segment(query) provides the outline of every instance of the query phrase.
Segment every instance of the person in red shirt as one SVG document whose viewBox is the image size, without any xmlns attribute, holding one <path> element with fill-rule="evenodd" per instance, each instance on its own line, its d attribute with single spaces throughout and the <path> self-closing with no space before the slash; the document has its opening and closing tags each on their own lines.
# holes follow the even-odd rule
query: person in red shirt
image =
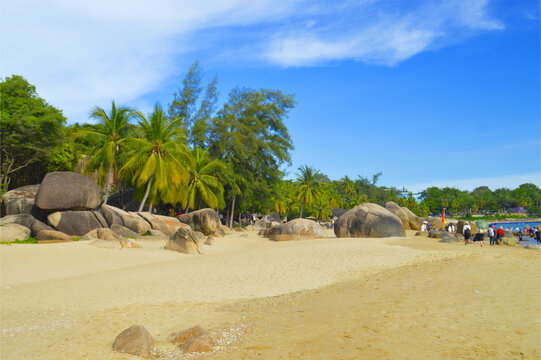
<svg viewBox="0 0 541 360">
<path fill-rule="evenodd" d="M 497 231 L 496 238 L 498 245 L 502 246 L 503 239 L 505 235 L 502 226 L 501 225 Z"/>
</svg>

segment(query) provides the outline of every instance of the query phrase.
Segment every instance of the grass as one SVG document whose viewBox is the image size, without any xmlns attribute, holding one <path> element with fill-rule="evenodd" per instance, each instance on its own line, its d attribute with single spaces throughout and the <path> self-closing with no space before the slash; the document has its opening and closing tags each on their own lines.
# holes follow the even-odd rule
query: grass
<svg viewBox="0 0 541 360">
<path fill-rule="evenodd" d="M 28 239 L 24 240 L 16 240 L 12 242 L 0 242 L 0 245 L 4 245 L 21 244 L 37 244 L 37 239 L 33 237 L 29 237 Z"/>
</svg>

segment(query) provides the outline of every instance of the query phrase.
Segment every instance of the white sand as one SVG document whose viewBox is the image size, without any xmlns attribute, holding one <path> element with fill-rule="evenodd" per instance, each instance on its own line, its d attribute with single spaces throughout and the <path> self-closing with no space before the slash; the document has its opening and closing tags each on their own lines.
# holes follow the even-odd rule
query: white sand
<svg viewBox="0 0 541 360">
<path fill-rule="evenodd" d="M 2 338 L 2 359 L 17 358 L 47 359 L 74 358 L 96 358 L 121 355 L 111 354 L 110 344 L 122 329 L 139 322 L 149 326 L 155 336 L 163 336 L 175 326 L 193 327 L 194 323 L 217 322 L 221 315 L 216 315 L 206 303 L 216 303 L 238 299 L 258 298 L 317 288 L 336 282 L 357 278 L 380 269 L 458 256 L 462 255 L 453 251 L 421 250 L 389 244 L 393 239 L 338 239 L 334 238 L 284 242 L 273 242 L 257 236 L 255 232 L 234 232 L 228 236 L 215 239 L 215 245 L 205 247 L 206 254 L 201 256 L 186 255 L 163 249 L 164 241 L 140 241 L 141 249 L 112 250 L 92 247 L 88 242 L 63 243 L 57 244 L 0 246 Z M 174 321 L 167 317 L 174 313 L 180 319 Z"/>
</svg>

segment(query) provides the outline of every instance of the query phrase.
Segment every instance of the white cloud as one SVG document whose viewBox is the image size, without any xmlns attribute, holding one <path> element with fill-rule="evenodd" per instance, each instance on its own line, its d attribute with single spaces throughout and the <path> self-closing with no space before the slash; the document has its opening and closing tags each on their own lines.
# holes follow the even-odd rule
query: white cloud
<svg viewBox="0 0 541 360">
<path fill-rule="evenodd" d="M 197 30 L 218 26 L 235 25 L 244 25 L 265 21 L 275 20 L 290 13 L 297 3 L 290 1 L 211 0 L 198 2 L 165 0 L 159 1 L 63 1 L 21 0 L 23 1 L 2 1 L 2 16 L 1 73 L 2 77 L 18 74 L 25 76 L 29 81 L 37 86 L 39 94 L 53 105 L 64 109 L 71 121 L 86 121 L 89 109 L 96 104 L 106 105 L 113 98 L 119 103 L 128 103 L 155 89 L 169 76 L 179 70 L 174 56 L 185 53 L 197 46 L 196 42 L 191 40 Z"/>
<path fill-rule="evenodd" d="M 524 183 L 533 183 L 540 187 L 541 187 L 541 173 L 537 172 L 525 174 L 493 177 L 455 180 L 451 180 L 437 181 L 419 184 L 412 184 L 405 186 L 409 191 L 418 192 L 426 189 L 432 186 L 443 188 L 444 187 L 453 187 L 462 190 L 470 191 L 480 186 L 487 186 L 493 190 L 500 188 L 506 188 L 513 189 Z"/>
<path fill-rule="evenodd" d="M 194 55 L 187 55 L 204 47 L 216 57 L 226 54 L 248 61 L 294 66 L 312 65 L 334 60 L 352 59 L 381 64 L 394 65 L 434 45 L 438 39 L 451 36 L 447 32 L 449 28 L 497 30 L 502 26 L 486 14 L 486 0 L 443 2 L 421 2 L 421 6 L 402 12 L 393 11 L 388 2 L 375 0 L 314 2 L 307 0 L 203 0 L 197 1 L 153 0 L 82 1 L 60 0 L 6 0 L 1 3 L 1 58 L 0 73 L 2 77 L 20 74 L 37 86 L 39 94 L 52 104 L 64 110 L 70 121 L 86 121 L 88 112 L 93 105 L 107 106 L 111 100 L 144 108 L 151 105 L 143 102 L 142 97 L 158 89 L 169 78 L 185 70 L 184 66 L 194 61 Z M 208 36 L 201 40 L 203 32 Z"/>
<path fill-rule="evenodd" d="M 419 1 L 413 9 L 398 11 L 394 8 L 385 7 L 383 2 L 372 1 L 345 8 L 332 19 L 332 25 L 325 23 L 319 27 L 312 25 L 308 28 L 298 28 L 290 27 L 275 35 L 268 45 L 268 49 L 264 55 L 270 62 L 284 66 L 306 66 L 319 64 L 334 60 L 349 59 L 392 66 L 429 48 L 439 46 L 438 40 L 448 43 L 468 34 L 483 30 L 500 30 L 504 28 L 503 24 L 486 13 L 489 0 L 450 0 L 441 2 Z"/>
</svg>

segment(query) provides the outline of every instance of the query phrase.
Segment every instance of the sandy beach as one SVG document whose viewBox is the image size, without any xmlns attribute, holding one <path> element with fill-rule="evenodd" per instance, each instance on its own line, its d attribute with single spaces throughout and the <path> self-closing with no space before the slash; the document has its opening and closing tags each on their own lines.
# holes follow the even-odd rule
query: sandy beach
<svg viewBox="0 0 541 360">
<path fill-rule="evenodd" d="M 541 353 L 541 293 L 539 252 L 513 247 L 465 246 L 461 243 L 443 244 L 434 239 L 415 237 L 376 239 L 326 239 L 274 242 L 248 231 L 232 233 L 205 247 L 205 256 L 191 256 L 163 249 L 164 240 L 138 241 L 142 248 L 116 250 L 96 248 L 85 242 L 39 245 L 0 246 L 1 278 L 1 359 L 137 359 L 133 356 L 112 352 L 111 345 L 117 334 L 133 324 L 143 324 L 156 340 L 155 359 L 195 358 L 166 343 L 169 333 L 200 325 L 223 339 L 221 351 L 195 357 L 215 359 L 369 359 L 538 359 Z"/>
</svg>

